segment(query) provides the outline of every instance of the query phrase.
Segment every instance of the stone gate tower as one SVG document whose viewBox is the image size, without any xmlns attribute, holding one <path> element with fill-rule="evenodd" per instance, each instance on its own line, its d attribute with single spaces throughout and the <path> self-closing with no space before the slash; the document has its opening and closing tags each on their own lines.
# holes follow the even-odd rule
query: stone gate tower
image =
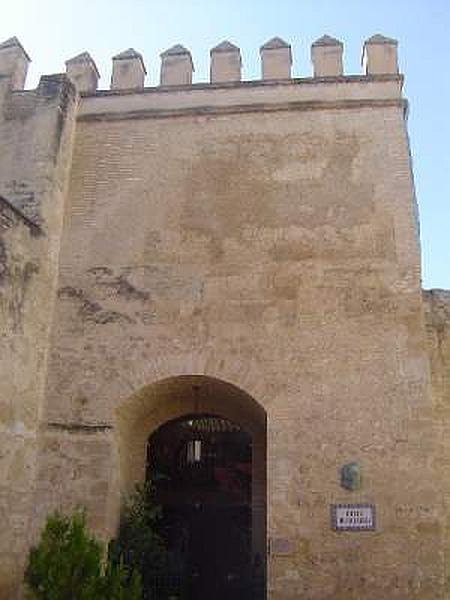
<svg viewBox="0 0 450 600">
<path fill-rule="evenodd" d="M 161 425 L 187 415 L 211 414 L 241 426 L 251 437 L 251 553 L 261 559 L 270 600 L 445 599 L 450 591 L 446 569 L 449 553 L 450 293 L 421 290 L 418 225 L 396 41 L 376 34 L 364 43 L 364 75 L 344 75 L 342 43 L 325 35 L 312 45 L 313 77 L 291 78 L 291 47 L 278 37 L 261 46 L 262 78 L 257 81 L 242 81 L 240 48 L 226 41 L 211 50 L 211 82 L 192 84 L 193 62 L 190 51 L 178 44 L 162 54 L 160 86 L 146 88 L 144 57 L 132 48 L 113 57 L 111 90 L 97 90 L 98 70 L 88 52 L 67 61 L 67 74 L 42 77 L 36 90 L 23 90 L 29 57 L 15 37 L 0 45 L 0 563 L 0 598 L 16 598 L 28 548 L 51 510 L 86 506 L 91 527 L 106 540 L 115 534 L 122 500 L 145 475 L 147 440 Z"/>
</svg>

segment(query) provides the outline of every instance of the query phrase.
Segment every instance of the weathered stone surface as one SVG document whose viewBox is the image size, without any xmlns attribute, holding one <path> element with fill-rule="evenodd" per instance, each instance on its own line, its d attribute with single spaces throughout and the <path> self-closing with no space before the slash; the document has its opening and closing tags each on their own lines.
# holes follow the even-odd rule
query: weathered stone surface
<svg viewBox="0 0 450 600">
<path fill-rule="evenodd" d="M 343 75 L 343 44 L 338 40 L 327 35 L 324 35 L 313 43 L 311 49 L 311 57 L 313 65 L 314 75 L 316 77 L 337 77 Z"/>
<path fill-rule="evenodd" d="M 363 54 L 363 61 L 368 75 L 394 74 L 399 72 L 398 63 L 397 48 L 398 44 L 397 40 L 377 34 L 367 39 L 364 45 Z"/>
<path fill-rule="evenodd" d="M 77 88 L 80 93 L 95 93 L 100 75 L 94 61 L 88 52 L 84 52 L 66 61 L 66 69 L 67 75 Z"/>
<path fill-rule="evenodd" d="M 223 41 L 212 49 L 210 53 L 211 58 L 210 79 L 212 83 L 219 83 L 240 81 L 241 77 L 241 71 L 242 61 L 240 51 L 240 49 L 229 41 Z"/>
<path fill-rule="evenodd" d="M 178 43 L 161 54 L 161 66 L 160 81 L 161 85 L 188 85 L 192 84 L 192 76 L 194 69 L 192 58 L 190 51 Z"/>
<path fill-rule="evenodd" d="M 42 413 L 50 330 L 54 303 L 60 241 L 68 171 L 70 167 L 76 100 L 75 89 L 64 76 L 42 78 L 38 89 L 32 92 L 8 93 L 0 119 L 0 191 L 6 198 L 0 200 L 0 479 L 0 598 L 14 599 L 13 589 L 17 587 L 31 538 L 40 423 Z"/>
<path fill-rule="evenodd" d="M 262 79 L 268 80 L 287 79 L 291 77 L 292 55 L 291 46 L 279 37 L 276 37 L 271 39 L 260 48 Z"/>
<path fill-rule="evenodd" d="M 131 47 L 113 57 L 113 68 L 111 82 L 111 89 L 118 90 L 138 90 L 144 88 L 144 80 L 147 73 L 142 55 Z"/>
<path fill-rule="evenodd" d="M 31 60 L 27 53 L 15 35 L 0 44 L 0 75 L 8 79 L 8 85 L 14 90 L 23 90 L 25 82 L 29 64 Z"/>
</svg>

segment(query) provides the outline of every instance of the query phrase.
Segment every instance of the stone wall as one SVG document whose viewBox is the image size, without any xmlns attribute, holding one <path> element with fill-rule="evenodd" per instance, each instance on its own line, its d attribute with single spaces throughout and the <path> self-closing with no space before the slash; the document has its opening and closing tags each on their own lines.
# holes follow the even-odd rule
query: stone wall
<svg viewBox="0 0 450 600">
<path fill-rule="evenodd" d="M 423 292 L 424 303 L 431 369 L 431 376 L 433 399 L 435 408 L 440 411 L 443 422 L 447 421 L 450 415 L 446 413 L 450 399 L 450 291 L 446 290 L 435 289 L 433 290 L 427 290 Z"/>
<path fill-rule="evenodd" d="M 30 537 L 38 444 L 51 321 L 54 303 L 65 188 L 70 163 L 76 99 L 75 90 L 65 76 L 43 77 L 37 90 L 32 92 L 12 91 L 6 84 L 0 91 L 0 131 L 1 149 L 0 172 L 0 193 L 9 199 L 0 201 L 0 450 L 0 598 L 11 599 L 21 577 Z"/>
<path fill-rule="evenodd" d="M 60 277 L 48 379 L 45 448 L 40 465 L 38 505 L 43 514 L 56 504 L 69 508 L 82 500 L 90 509 L 93 523 L 104 536 L 114 527 L 107 507 L 121 484 L 116 441 L 117 411 L 148 384 L 179 375 L 203 375 L 232 383 L 252 396 L 268 413 L 268 526 L 270 538 L 288 540 L 289 553 L 269 556 L 270 598 L 348 599 L 381 597 L 443 599 L 440 534 L 443 517 L 439 484 L 428 474 L 433 445 L 427 420 L 431 406 L 420 287 L 420 266 L 413 188 L 398 77 L 315 82 L 185 89 L 137 94 L 101 94 L 81 100 L 60 261 Z M 373 533 L 334 533 L 330 525 L 330 503 L 374 502 L 378 510 L 378 530 Z M 339 486 L 339 467 L 353 459 L 361 464 L 364 484 L 359 492 L 347 492 Z M 91 455 L 86 442 L 88 431 L 97 448 Z M 94 480 L 104 489 L 93 492 Z"/>
<path fill-rule="evenodd" d="M 446 290 L 434 289 L 423 292 L 431 376 L 431 383 L 433 406 L 431 417 L 433 421 L 433 435 L 435 446 L 434 466 L 437 480 L 442 491 L 443 497 L 445 519 L 443 531 L 443 546 L 445 570 L 445 576 L 448 581 L 450 574 L 450 539 L 448 533 L 450 529 L 450 481 L 448 475 L 450 464 L 450 291 Z M 422 435 L 426 438 L 430 428 L 427 422 Z"/>
<path fill-rule="evenodd" d="M 33 297 L 38 288 L 39 254 L 41 243 L 39 228 L 28 222 L 8 204 L 0 199 L 0 296 L 1 334 L 0 350 L 2 358 L 0 362 L 0 442 L 2 450 L 0 457 L 0 509 L 1 521 L 0 552 L 0 598 L 8 598 L 11 591 L 9 582 L 20 574 L 21 553 L 26 545 L 31 507 L 30 484 L 36 465 L 37 409 L 34 388 L 36 375 L 43 357 L 31 352 L 34 342 L 33 336 L 38 332 L 27 317 L 32 311 Z"/>
</svg>

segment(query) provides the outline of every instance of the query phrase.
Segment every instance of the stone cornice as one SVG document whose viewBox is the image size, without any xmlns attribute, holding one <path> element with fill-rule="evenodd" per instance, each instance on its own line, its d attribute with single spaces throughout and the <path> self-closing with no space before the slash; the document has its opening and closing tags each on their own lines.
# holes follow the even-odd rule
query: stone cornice
<svg viewBox="0 0 450 600">
<path fill-rule="evenodd" d="M 189 86 L 147 88 L 142 92 L 98 92 L 94 95 L 82 97 L 77 120 L 84 121 L 139 119 L 264 112 L 314 110 L 338 110 L 388 106 L 395 106 L 406 110 L 407 104 L 401 93 L 403 78 L 397 75 L 379 76 L 326 77 L 276 81 L 240 82 L 223 85 L 200 84 Z"/>
<path fill-rule="evenodd" d="M 79 116 L 78 121 L 116 121 L 134 119 L 161 119 L 183 117 L 239 114 L 261 112 L 311 111 L 316 110 L 341 110 L 388 107 L 397 107 L 403 110 L 406 116 L 408 105 L 406 99 L 376 99 L 372 100 L 350 100 L 336 101 L 290 102 L 274 104 L 247 104 L 217 107 L 213 106 L 200 106 L 189 108 L 167 110 L 159 109 L 152 109 L 133 111 L 93 113 Z"/>
<path fill-rule="evenodd" d="M 283 87 L 313 85 L 322 83 L 335 84 L 340 84 L 398 82 L 402 87 L 404 80 L 404 75 L 400 74 L 381 74 L 379 75 L 344 75 L 336 77 L 313 77 L 295 78 L 275 80 L 255 80 L 212 83 L 203 82 L 186 85 L 156 86 L 146 87 L 136 92 L 136 90 L 117 90 L 112 89 L 102 90 L 97 90 L 95 94 L 87 93 L 83 93 L 82 97 L 88 98 L 114 96 L 123 96 L 141 94 L 150 94 L 173 93 L 179 91 L 189 91 L 230 89 L 249 88 L 283 86 Z"/>
</svg>

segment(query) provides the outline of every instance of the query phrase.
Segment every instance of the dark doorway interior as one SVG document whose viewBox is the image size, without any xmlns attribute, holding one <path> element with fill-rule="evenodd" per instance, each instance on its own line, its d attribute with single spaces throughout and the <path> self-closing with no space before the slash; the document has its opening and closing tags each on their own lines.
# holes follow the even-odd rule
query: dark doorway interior
<svg viewBox="0 0 450 600">
<path fill-rule="evenodd" d="M 148 445 L 147 478 L 155 484 L 155 500 L 163 507 L 162 530 L 169 554 L 167 580 L 171 581 L 173 597 L 194 600 L 229 600 L 241 600 L 259 597 L 262 578 L 261 566 L 252 556 L 252 437 L 237 424 L 215 415 L 192 415 L 166 423 L 150 436 Z"/>
</svg>

